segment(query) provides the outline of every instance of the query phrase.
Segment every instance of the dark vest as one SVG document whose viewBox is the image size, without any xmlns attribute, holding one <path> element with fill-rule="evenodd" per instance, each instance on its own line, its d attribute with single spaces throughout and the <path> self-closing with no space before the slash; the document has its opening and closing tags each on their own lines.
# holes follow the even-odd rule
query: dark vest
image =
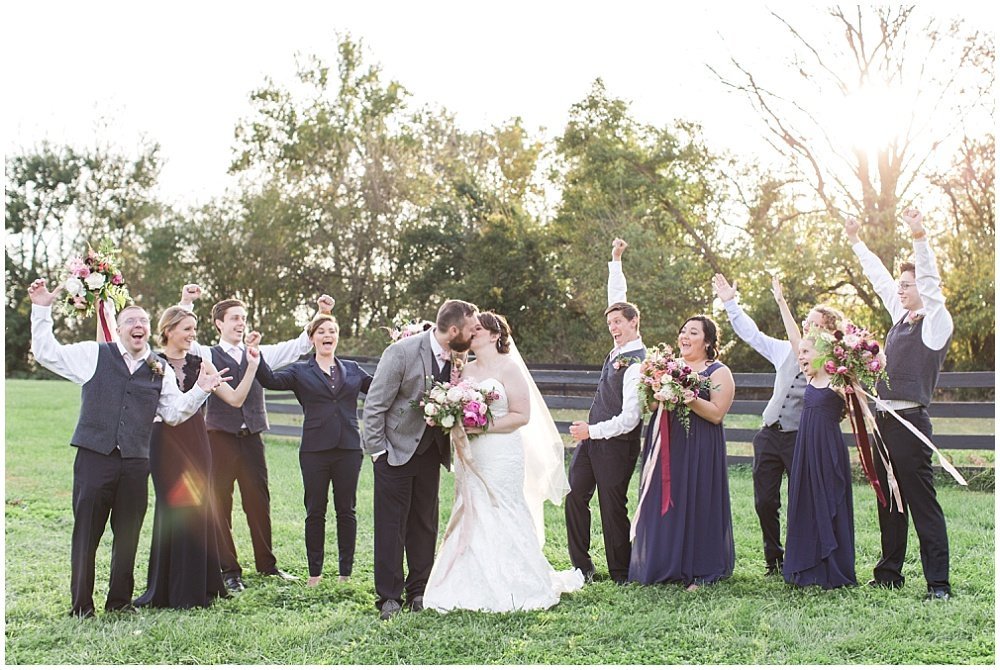
<svg viewBox="0 0 1000 670">
<path fill-rule="evenodd" d="M 604 363 L 594 400 L 589 413 L 588 424 L 594 424 L 609 420 L 622 412 L 623 404 L 623 389 L 624 377 L 627 367 L 622 367 L 616 370 L 609 355 Z M 642 421 L 628 434 L 620 435 L 608 439 L 629 441 L 641 439 Z M 645 348 L 622 353 L 623 355 L 636 358 L 641 361 L 647 356 Z"/>
<path fill-rule="evenodd" d="M 269 428 L 265 407 L 263 387 L 255 379 L 241 408 L 232 407 L 214 394 L 210 395 L 207 402 L 206 421 L 207 429 L 221 431 L 232 434 L 238 434 L 244 424 L 251 433 L 259 433 Z M 229 384 L 234 388 L 239 385 L 247 370 L 246 354 L 239 363 L 233 359 L 218 345 L 211 348 L 213 365 L 218 369 L 229 368 L 227 375 L 233 377 Z"/>
<path fill-rule="evenodd" d="M 82 386 L 80 415 L 71 442 L 73 446 L 108 455 L 118 446 L 123 458 L 148 458 L 150 437 L 160 397 L 163 377 L 154 373 L 148 365 L 143 364 L 131 375 L 116 343 L 99 344 L 98 362 L 94 376 Z"/>
<path fill-rule="evenodd" d="M 882 381 L 877 386 L 878 396 L 883 399 L 904 400 L 916 402 L 925 407 L 929 406 L 951 340 L 951 336 L 940 350 L 931 350 L 922 341 L 923 318 L 914 323 L 907 323 L 906 315 L 890 329 L 885 339 L 886 370 L 889 382 L 888 386 Z"/>
</svg>

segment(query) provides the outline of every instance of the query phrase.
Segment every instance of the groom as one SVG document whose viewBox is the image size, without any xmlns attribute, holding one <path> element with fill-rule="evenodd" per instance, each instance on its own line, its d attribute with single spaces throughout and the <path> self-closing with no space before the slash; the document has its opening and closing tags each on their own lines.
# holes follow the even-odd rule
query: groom
<svg viewBox="0 0 1000 670">
<path fill-rule="evenodd" d="M 418 336 L 404 338 L 386 348 L 377 367 L 364 404 L 364 451 L 374 458 L 374 574 L 380 618 L 387 621 L 401 611 L 403 591 L 411 611 L 423 610 L 423 592 L 433 564 L 438 527 L 439 465 L 447 468 L 450 463 L 450 445 L 448 437 L 441 429 L 427 426 L 422 413 L 413 409 L 410 402 L 419 400 L 426 387 L 426 377 L 445 382 L 456 377 L 470 344 L 477 322 L 477 306 L 458 300 L 448 300 L 439 308 L 435 327 Z M 404 551 L 407 560 L 408 573 L 404 581 L 403 564 Z"/>
<path fill-rule="evenodd" d="M 607 325 L 616 346 L 605 359 L 595 398 L 587 422 L 575 421 L 569 429 L 577 443 L 569 470 L 570 491 L 566 498 L 565 510 L 570 558 L 574 566 L 582 571 L 588 582 L 594 578 L 595 568 L 589 553 L 591 516 L 589 503 L 597 489 L 608 569 L 611 579 L 622 585 L 627 579 L 631 553 L 630 524 L 627 514 L 627 492 L 637 461 L 641 444 L 641 412 L 638 394 L 638 363 L 644 359 L 646 352 L 639 333 L 640 312 L 636 306 L 626 301 L 627 286 L 621 264 L 621 257 L 628 244 L 617 237 L 613 242 L 612 259 L 609 263 L 608 306 L 605 311 Z"/>
</svg>

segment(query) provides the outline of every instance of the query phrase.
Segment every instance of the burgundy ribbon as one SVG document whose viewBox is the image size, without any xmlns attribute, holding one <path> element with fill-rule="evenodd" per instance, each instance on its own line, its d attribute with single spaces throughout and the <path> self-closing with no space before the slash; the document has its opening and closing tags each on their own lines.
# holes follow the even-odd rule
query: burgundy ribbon
<svg viewBox="0 0 1000 670">
<path fill-rule="evenodd" d="M 98 302 L 98 307 L 97 311 L 98 317 L 98 340 L 102 342 L 108 342 L 112 341 L 112 336 L 105 311 L 105 300 L 101 299 Z"/>
<path fill-rule="evenodd" d="M 670 446 L 670 411 L 661 411 L 660 416 L 659 434 L 660 444 L 661 486 L 661 516 L 666 514 L 672 504 L 671 491 Z"/>
<path fill-rule="evenodd" d="M 880 503 L 883 507 L 887 507 L 888 504 L 874 469 L 872 453 L 867 430 L 863 422 L 863 413 L 857 393 L 847 392 L 849 413 L 848 411 L 862 468 Z"/>
</svg>

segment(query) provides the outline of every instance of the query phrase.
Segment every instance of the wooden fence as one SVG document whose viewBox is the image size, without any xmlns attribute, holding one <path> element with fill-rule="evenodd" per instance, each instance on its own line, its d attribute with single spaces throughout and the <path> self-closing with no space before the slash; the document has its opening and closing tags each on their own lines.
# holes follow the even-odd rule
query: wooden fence
<svg viewBox="0 0 1000 670">
<path fill-rule="evenodd" d="M 600 369 L 593 366 L 559 366 L 533 365 L 528 367 L 549 408 L 555 410 L 589 410 L 600 374 Z M 774 373 L 735 373 L 736 397 L 729 415 L 761 415 L 773 386 Z M 956 401 L 944 399 L 934 401 L 929 408 L 931 418 L 991 419 L 995 417 L 995 403 L 988 401 Z M 992 390 L 995 386 L 995 372 L 943 372 L 940 376 L 936 394 L 947 396 L 949 391 L 960 389 Z M 975 434 L 951 434 L 934 432 L 934 442 L 940 449 L 974 450 L 994 450 L 995 435 L 983 433 Z M 269 391 L 266 396 L 268 413 L 301 415 L 301 409 L 291 393 Z M 750 443 L 758 428 L 739 428 L 725 427 L 726 443 Z M 300 426 L 273 424 L 270 433 L 287 436 L 300 436 Z M 373 373 L 378 359 L 365 357 L 343 357 L 357 361 L 368 373 Z M 752 457 L 729 455 L 729 463 L 744 463 L 752 461 Z M 567 433 L 570 421 L 555 421 L 561 433 Z M 854 446 L 853 433 L 844 432 L 848 445 Z"/>
</svg>

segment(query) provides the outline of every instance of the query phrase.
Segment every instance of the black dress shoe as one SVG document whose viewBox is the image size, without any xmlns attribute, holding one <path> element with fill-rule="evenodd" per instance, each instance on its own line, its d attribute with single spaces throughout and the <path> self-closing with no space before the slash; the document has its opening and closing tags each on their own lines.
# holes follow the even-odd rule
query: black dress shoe
<svg viewBox="0 0 1000 670">
<path fill-rule="evenodd" d="M 410 602 L 409 606 L 410 612 L 421 612 L 424 608 L 424 599 L 422 595 L 421 596 L 417 596 Z"/>
<path fill-rule="evenodd" d="M 773 564 L 767 565 L 764 576 L 767 577 L 782 577 L 783 575 L 782 564 L 778 563 L 779 564 Z"/>
<path fill-rule="evenodd" d="M 139 613 L 139 610 L 132 604 L 130 603 L 125 605 L 108 609 L 106 607 L 106 613 L 124 614 L 135 615 Z"/>
<path fill-rule="evenodd" d="M 939 600 L 946 601 L 951 599 L 950 590 L 943 588 L 934 588 L 932 589 L 928 589 L 928 591 L 924 598 L 924 601 L 930 601 Z"/>
<path fill-rule="evenodd" d="M 596 569 L 592 566 L 588 568 L 578 568 L 582 573 L 586 584 L 594 583 L 596 573 Z"/>
<path fill-rule="evenodd" d="M 288 581 L 297 581 L 299 578 L 296 576 L 274 567 L 273 571 L 263 573 L 264 575 L 278 577 L 283 580 Z"/>
<path fill-rule="evenodd" d="M 71 617 L 75 617 L 81 619 L 95 618 L 95 612 L 93 608 L 88 608 L 84 610 L 72 610 L 69 614 Z"/>
<path fill-rule="evenodd" d="M 232 577 L 228 577 L 224 579 L 224 584 L 229 593 L 238 593 L 245 590 L 245 586 L 240 576 L 234 576 Z"/>
<path fill-rule="evenodd" d="M 398 602 L 394 600 L 386 600 L 381 607 L 379 616 L 380 620 L 387 621 L 399 614 L 402 608 Z"/>
<path fill-rule="evenodd" d="M 903 580 L 897 581 L 882 581 L 875 579 L 867 581 L 867 586 L 875 588 L 880 588 L 893 590 L 902 588 L 904 584 Z"/>
</svg>

